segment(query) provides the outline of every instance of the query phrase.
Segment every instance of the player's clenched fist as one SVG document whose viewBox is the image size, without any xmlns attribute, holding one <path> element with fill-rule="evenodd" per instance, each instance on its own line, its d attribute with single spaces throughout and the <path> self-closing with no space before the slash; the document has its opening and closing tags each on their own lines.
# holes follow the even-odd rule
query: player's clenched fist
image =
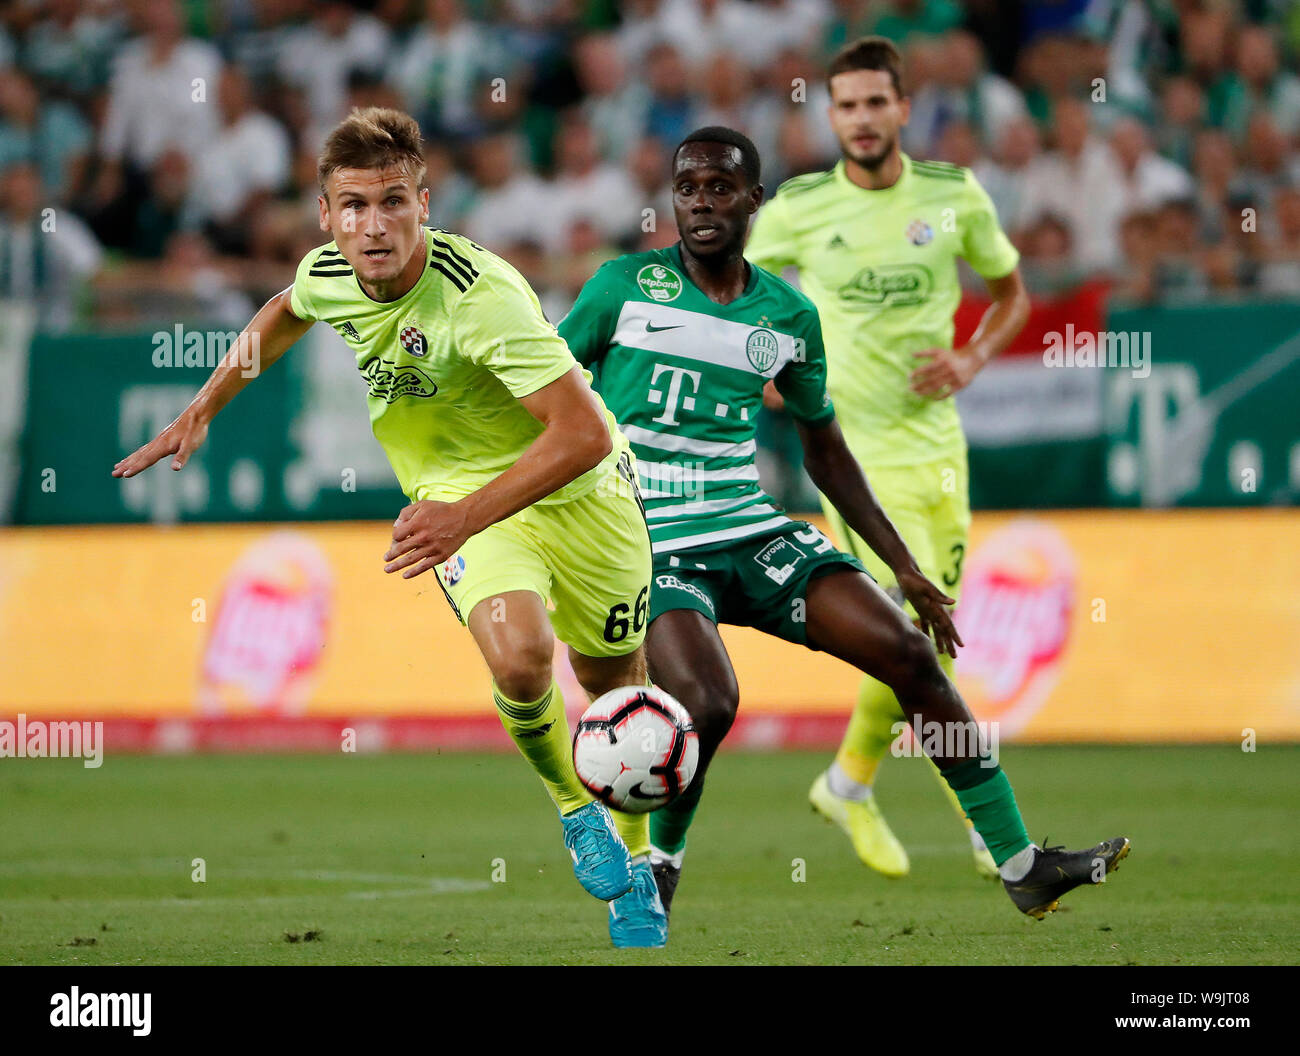
<svg viewBox="0 0 1300 1056">
<path fill-rule="evenodd" d="M 393 543 L 385 555 L 385 572 L 390 573 L 404 569 L 402 578 L 412 578 L 436 566 L 456 553 L 469 537 L 465 511 L 459 504 L 427 500 L 422 500 L 407 506 L 400 513 L 393 530 Z"/>
<path fill-rule="evenodd" d="M 130 477 L 153 465 L 167 455 L 176 455 L 171 464 L 172 470 L 179 470 L 186 464 L 192 454 L 206 439 L 208 428 L 207 421 L 187 410 L 152 440 L 115 465 L 112 475 L 116 477 Z"/>
</svg>

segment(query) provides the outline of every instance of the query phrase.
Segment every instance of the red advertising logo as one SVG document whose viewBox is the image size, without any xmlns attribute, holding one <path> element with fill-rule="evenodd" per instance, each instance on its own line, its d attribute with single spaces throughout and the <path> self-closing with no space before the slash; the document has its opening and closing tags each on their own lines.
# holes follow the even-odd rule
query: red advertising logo
<svg viewBox="0 0 1300 1056">
<path fill-rule="evenodd" d="M 1077 583 L 1076 560 L 1065 539 L 1052 526 L 1038 520 L 1015 521 L 990 537 L 970 558 L 955 621 L 966 646 L 958 652 L 957 672 L 960 689 L 978 720 L 998 720 L 1002 737 L 1010 737 L 1021 731 L 1046 701 L 1058 681 L 1067 645 Z"/>
<path fill-rule="evenodd" d="M 200 709 L 211 714 L 245 711 L 295 713 L 302 711 L 310 689 L 310 677 L 317 668 L 326 641 L 333 601 L 333 575 L 326 556 L 306 537 L 290 532 L 278 532 L 252 545 L 240 557 L 227 576 L 204 653 L 198 696 Z"/>
</svg>

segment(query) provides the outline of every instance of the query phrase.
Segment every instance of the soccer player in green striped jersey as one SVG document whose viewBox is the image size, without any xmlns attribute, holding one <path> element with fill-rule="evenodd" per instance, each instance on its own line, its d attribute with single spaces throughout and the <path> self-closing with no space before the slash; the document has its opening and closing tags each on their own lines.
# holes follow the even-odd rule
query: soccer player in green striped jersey
<svg viewBox="0 0 1300 1056">
<path fill-rule="evenodd" d="M 128 478 L 170 454 L 179 470 L 206 437 L 209 422 L 251 379 L 241 365 L 259 360 L 262 370 L 281 356 L 318 320 L 338 330 L 353 351 L 367 387 L 371 424 L 410 503 L 395 519 L 384 570 L 410 578 L 432 570 L 457 617 L 468 627 L 491 672 L 493 700 L 503 724 L 555 803 L 577 878 L 590 893 L 610 903 L 611 936 L 617 945 L 661 945 L 660 912 L 649 917 L 639 907 L 658 905 L 645 816 L 613 813 L 592 799 L 576 775 L 562 697 L 551 672 L 555 635 L 566 643 L 577 678 L 591 697 L 647 680 L 643 644 L 651 568 L 649 539 L 622 434 L 521 275 L 506 262 L 462 236 L 430 230 L 421 133 L 409 114 L 372 107 L 354 112 L 329 134 L 318 163 L 320 226 L 334 241 L 305 255 L 292 285 L 263 306 L 185 412 L 155 439 L 117 464 L 114 475 Z M 411 641 L 413 655 L 432 658 L 441 647 L 418 626 L 391 628 Z"/>
<path fill-rule="evenodd" d="M 842 434 L 825 387 L 825 363 L 818 313 L 808 298 L 742 256 L 748 223 L 762 199 L 758 154 L 746 136 L 712 126 L 687 136 L 674 155 L 672 188 L 679 242 L 669 249 L 620 257 L 599 268 L 558 328 L 579 361 L 592 367 L 596 385 L 632 445 L 646 502 L 655 564 L 647 645 L 651 676 L 689 710 L 701 740 L 698 770 L 688 790 L 651 818 L 651 861 L 666 919 L 681 873 L 687 833 L 703 792 L 707 767 L 737 714 L 740 688 L 716 625 L 742 624 L 839 657 L 891 687 L 910 720 L 973 731 L 973 718 L 940 665 L 927 634 L 948 654 L 960 643 L 947 609 L 953 601 L 925 577 L 873 495 Z M 1091 851 L 1042 855 L 1028 839 L 1010 785 L 987 748 L 966 737 L 931 754 L 998 860 L 1044 861 L 1027 892 L 1009 891 L 1020 910 L 1041 917 L 1067 889 L 1090 881 L 1094 859 L 1111 867 L 1127 848 L 1127 840 L 1109 841 Z M 785 517 L 757 484 L 755 424 L 768 380 L 775 381 L 797 423 L 809 474 L 837 511 L 883 561 L 920 618 L 919 630 L 850 555 L 841 553 L 812 525 Z"/>
<path fill-rule="evenodd" d="M 1028 301 L 1017 270 L 1018 254 L 1000 228 L 992 204 L 967 168 L 910 159 L 897 146 L 909 103 L 901 93 L 901 59 L 890 41 L 877 37 L 851 42 L 833 59 L 829 69 L 830 119 L 844 157 L 832 170 L 789 179 L 756 218 L 745 255 L 754 263 L 778 271 L 796 265 L 803 290 L 819 308 L 827 347 L 828 381 L 850 449 L 864 468 L 882 505 L 926 575 L 958 599 L 970 521 L 965 440 L 952 396 L 1013 339 L 1027 317 Z M 861 860 L 884 875 L 903 876 L 910 869 L 906 852 L 890 830 L 871 793 L 878 766 L 894 737 L 900 709 L 889 687 L 867 676 L 837 755 L 809 792 L 814 808 L 846 830 Z M 965 347 L 953 349 L 953 314 L 962 296 L 956 266 L 960 256 L 987 282 L 994 303 Z M 878 583 L 904 604 L 891 573 L 824 497 L 824 509 L 840 543 L 859 556 Z M 971 831 L 976 867 L 985 876 L 999 875 L 977 831 Z M 953 658 L 942 657 L 945 671 L 952 676 Z"/>
</svg>

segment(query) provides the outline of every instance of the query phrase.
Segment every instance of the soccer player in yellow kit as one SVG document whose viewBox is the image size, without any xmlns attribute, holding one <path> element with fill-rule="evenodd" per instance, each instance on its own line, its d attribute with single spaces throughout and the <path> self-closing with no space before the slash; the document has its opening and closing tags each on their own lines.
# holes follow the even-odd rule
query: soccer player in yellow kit
<svg viewBox="0 0 1300 1056">
<path fill-rule="evenodd" d="M 421 136 L 415 120 L 397 110 L 356 110 L 329 135 L 318 162 L 320 225 L 335 240 L 306 254 L 291 286 L 264 305 L 188 408 L 154 440 L 117 464 L 113 475 L 128 478 L 170 454 L 178 471 L 205 438 L 211 418 L 247 384 L 240 362 L 273 363 L 318 320 L 335 328 L 353 349 L 366 384 L 372 427 L 410 501 L 395 522 L 384 570 L 410 578 L 433 570 L 457 616 L 470 630 L 492 674 L 494 701 L 506 729 L 543 782 L 558 809 L 577 878 L 590 893 L 611 903 L 610 932 L 616 945 L 662 945 L 662 912 L 649 862 L 648 815 L 620 815 L 593 801 L 576 776 L 562 697 L 552 673 L 553 633 L 566 642 L 576 676 L 591 696 L 647 681 L 643 646 L 651 571 L 649 538 L 627 444 L 584 371 L 540 309 L 536 296 L 514 267 L 463 237 L 429 229 Z"/>
<path fill-rule="evenodd" d="M 756 218 L 745 253 L 750 261 L 774 271 L 797 266 L 802 288 L 820 312 L 828 364 L 828 388 L 850 449 L 865 471 L 881 504 L 927 578 L 958 598 L 970 520 L 965 440 L 952 396 L 1011 342 L 1028 317 L 1028 299 L 1018 272 L 1018 253 L 1003 234 L 989 197 L 966 168 L 908 158 L 899 148 L 899 132 L 908 119 L 909 102 L 901 90 L 901 59 L 892 42 L 870 36 L 850 43 L 834 57 L 828 69 L 829 118 L 844 156 L 832 170 L 789 179 Z M 884 875 L 906 876 L 910 862 L 872 798 L 873 781 L 902 713 L 890 688 L 865 675 L 846 734 L 834 761 L 809 792 L 814 808 L 846 830 L 860 859 Z M 957 267 L 959 256 L 986 280 L 993 302 L 968 344 L 953 349 L 953 315 L 961 296 Z M 903 605 L 893 574 L 823 498 L 824 510 L 840 542 Z M 977 869 L 991 878 L 999 873 L 977 833 L 970 829 Z M 951 678 L 953 659 L 939 655 Z"/>
</svg>

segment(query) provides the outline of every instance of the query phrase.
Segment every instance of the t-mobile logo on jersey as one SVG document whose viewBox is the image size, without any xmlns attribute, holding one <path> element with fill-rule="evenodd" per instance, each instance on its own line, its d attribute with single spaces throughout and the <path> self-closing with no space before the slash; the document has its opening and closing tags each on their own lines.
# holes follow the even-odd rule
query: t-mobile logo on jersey
<svg viewBox="0 0 1300 1056">
<path fill-rule="evenodd" d="M 700 372 L 662 364 L 656 364 L 651 379 L 651 387 L 647 394 L 648 403 L 657 405 L 661 403 L 666 404 L 663 413 L 651 420 L 657 423 L 673 426 L 681 424 L 675 417 L 679 404 L 684 411 L 692 411 L 696 405 L 694 395 L 681 396 L 683 378 L 689 378 L 692 393 L 698 393 L 700 381 L 702 376 Z M 653 387 L 663 373 L 671 374 L 666 393 L 662 390 Z"/>
</svg>

